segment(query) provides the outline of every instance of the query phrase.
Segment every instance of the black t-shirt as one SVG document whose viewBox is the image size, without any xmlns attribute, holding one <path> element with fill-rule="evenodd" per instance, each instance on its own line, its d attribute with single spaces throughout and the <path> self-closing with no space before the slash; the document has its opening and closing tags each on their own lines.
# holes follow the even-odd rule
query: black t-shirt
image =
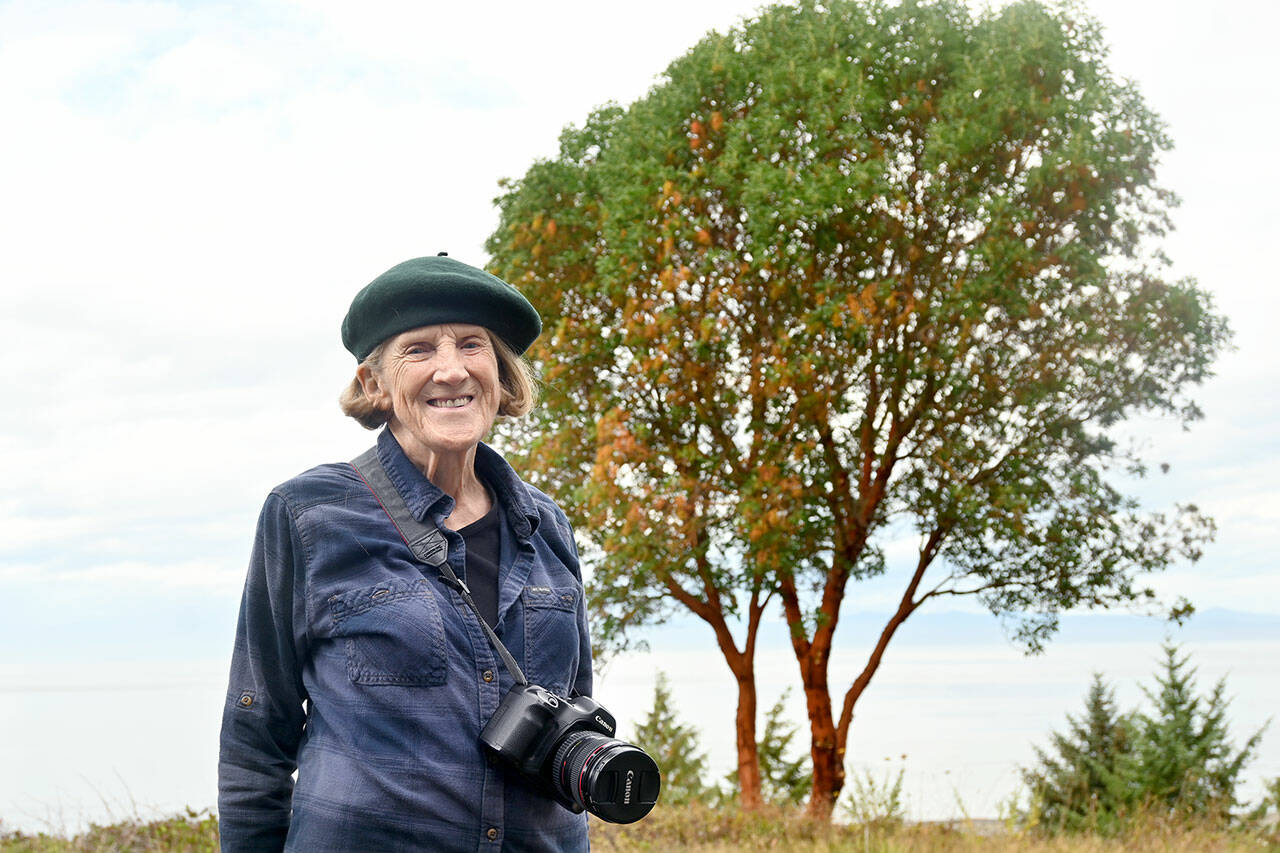
<svg viewBox="0 0 1280 853">
<path fill-rule="evenodd" d="M 498 615 L 498 581 L 500 561 L 500 511 L 498 502 L 494 500 L 488 513 L 482 518 L 457 531 L 464 538 L 466 551 L 465 567 L 466 573 L 465 581 L 481 614 L 490 627 L 496 627 Z"/>
</svg>

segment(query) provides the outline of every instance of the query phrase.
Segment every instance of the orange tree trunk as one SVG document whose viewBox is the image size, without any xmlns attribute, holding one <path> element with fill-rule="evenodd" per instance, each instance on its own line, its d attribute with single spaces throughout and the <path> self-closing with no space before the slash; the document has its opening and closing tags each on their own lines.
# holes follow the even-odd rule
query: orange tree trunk
<svg viewBox="0 0 1280 853">
<path fill-rule="evenodd" d="M 740 805 L 743 810 L 752 811 L 760 809 L 763 803 L 757 741 L 755 729 L 757 696 L 753 670 L 737 678 L 738 700 L 736 719 L 736 736 L 738 756 L 738 776 L 740 791 Z"/>
<path fill-rule="evenodd" d="M 812 785 L 806 813 L 809 817 L 826 821 L 830 819 L 836 801 L 844 785 L 843 744 L 834 721 L 829 688 L 828 671 L 831 632 L 819 628 L 813 640 L 796 649 L 804 688 L 811 735 Z"/>
</svg>

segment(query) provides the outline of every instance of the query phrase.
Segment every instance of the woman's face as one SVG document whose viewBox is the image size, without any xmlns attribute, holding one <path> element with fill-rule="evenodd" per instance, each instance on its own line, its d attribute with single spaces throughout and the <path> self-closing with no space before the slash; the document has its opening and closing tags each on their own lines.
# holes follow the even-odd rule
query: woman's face
<svg viewBox="0 0 1280 853">
<path fill-rule="evenodd" d="M 389 422 L 409 457 L 416 460 L 423 455 L 465 453 L 475 448 L 492 426 L 502 399 L 497 358 L 489 332 L 483 327 L 463 324 L 442 324 L 422 327 L 398 334 L 387 346 L 376 374 L 360 373 L 367 392 L 379 405 L 390 407 L 392 414 Z"/>
</svg>

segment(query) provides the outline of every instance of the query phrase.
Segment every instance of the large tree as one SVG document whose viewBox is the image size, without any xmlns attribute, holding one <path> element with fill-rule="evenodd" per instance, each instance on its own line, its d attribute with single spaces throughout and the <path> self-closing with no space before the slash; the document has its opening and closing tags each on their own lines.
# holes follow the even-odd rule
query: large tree
<svg viewBox="0 0 1280 853">
<path fill-rule="evenodd" d="M 975 15 L 964 2 L 833 0 L 772 7 L 727 33 L 711 33 L 673 64 L 647 95 L 629 107 L 605 106 L 562 134 L 559 153 L 503 187 L 500 224 L 488 243 L 493 270 L 519 286 L 550 320 L 533 356 L 545 373 L 545 405 L 517 438 L 530 472 L 565 504 L 585 538 L 598 636 L 616 644 L 684 609 L 706 622 L 737 682 L 738 773 L 744 806 L 760 803 L 753 657 L 763 616 L 778 604 L 788 623 L 809 716 L 813 770 L 811 813 L 828 816 L 844 780 L 844 755 L 852 716 L 897 629 L 927 600 L 976 597 L 1034 650 L 1053 633 L 1062 610 L 1131 604 L 1153 598 L 1142 577 L 1194 555 L 1212 527 L 1191 508 L 1145 515 L 1117 483 L 1142 464 L 1111 430 L 1134 413 L 1161 412 L 1189 421 L 1199 414 L 1185 393 L 1203 378 L 1227 337 L 1226 325 L 1194 282 L 1169 280 L 1151 240 L 1166 233 L 1172 195 L 1154 184 L 1156 158 L 1169 140 L 1137 92 L 1108 71 L 1098 25 L 1076 13 L 1026 1 Z M 887 573 L 902 579 L 901 596 L 856 678 L 833 696 L 827 673 L 849 584 Z M 889 566 L 884 545 L 908 535 L 919 543 L 914 560 Z"/>
</svg>

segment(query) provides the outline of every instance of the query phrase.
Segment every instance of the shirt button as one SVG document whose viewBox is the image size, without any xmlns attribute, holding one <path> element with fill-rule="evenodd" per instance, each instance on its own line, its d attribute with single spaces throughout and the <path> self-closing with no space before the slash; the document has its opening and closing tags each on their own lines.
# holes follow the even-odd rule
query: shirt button
<svg viewBox="0 0 1280 853">
<path fill-rule="evenodd" d="M 490 670 L 485 670 L 482 674 L 482 679 L 487 683 L 491 683 L 494 679 L 494 673 Z"/>
<path fill-rule="evenodd" d="M 491 841 L 496 841 L 498 837 L 499 833 L 497 828 L 491 827 L 486 831 L 486 837 Z"/>
</svg>

